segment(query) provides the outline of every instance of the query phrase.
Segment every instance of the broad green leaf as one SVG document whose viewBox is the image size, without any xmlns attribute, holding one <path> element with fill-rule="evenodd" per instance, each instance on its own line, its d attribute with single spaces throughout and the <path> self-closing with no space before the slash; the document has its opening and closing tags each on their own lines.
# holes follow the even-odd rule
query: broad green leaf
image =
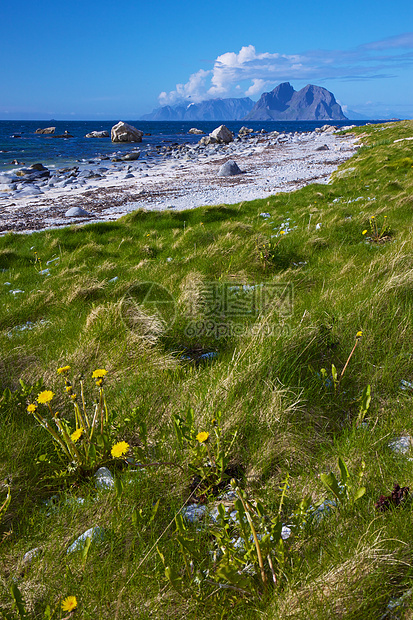
<svg viewBox="0 0 413 620">
<path fill-rule="evenodd" d="M 182 534 L 186 534 L 185 533 L 187 529 L 185 526 L 185 524 L 182 516 L 180 513 L 176 515 L 175 519 L 177 530 L 178 531 Z"/>
<path fill-rule="evenodd" d="M 366 491 L 366 488 L 364 487 L 360 487 L 356 492 L 354 496 L 354 497 L 353 501 L 355 502 L 356 501 L 365 495 Z"/>
<path fill-rule="evenodd" d="M 215 581 L 217 579 L 226 581 L 238 588 L 248 591 L 250 590 L 251 582 L 250 580 L 238 572 L 238 568 L 239 567 L 227 564 L 222 564 L 217 570 L 215 574 Z"/>
<path fill-rule="evenodd" d="M 180 594 L 181 594 L 182 584 L 183 583 L 182 578 L 180 578 L 176 572 L 175 570 L 170 567 L 165 567 L 165 574 L 172 587 Z"/>
<path fill-rule="evenodd" d="M 329 474 L 323 474 L 325 473 L 320 474 L 320 478 L 325 487 L 332 492 L 339 501 L 343 501 L 343 494 L 334 475 L 331 471 Z"/>
<path fill-rule="evenodd" d="M 366 412 L 369 408 L 371 400 L 371 386 L 368 384 L 364 389 L 362 394 L 361 401 L 361 409 Z"/>
<path fill-rule="evenodd" d="M 343 460 L 339 456 L 338 463 L 341 475 L 341 480 L 342 484 L 346 485 L 348 478 L 349 480 L 349 474 L 348 469 L 346 465 Z"/>
<path fill-rule="evenodd" d="M 123 491 L 124 486 L 121 478 L 120 477 L 116 477 L 114 482 L 114 486 L 116 494 L 116 498 L 119 499 Z"/>
<path fill-rule="evenodd" d="M 88 554 L 90 549 L 92 540 L 91 537 L 88 536 L 86 539 L 84 547 L 83 547 L 81 556 L 82 558 L 83 568 L 85 568 Z"/>
<path fill-rule="evenodd" d="M 27 617 L 26 611 L 25 611 L 23 599 L 20 591 L 16 584 L 12 584 L 10 588 L 10 592 L 12 597 L 14 601 L 14 604 L 17 609 L 19 615 L 21 619 L 26 619 Z"/>
</svg>

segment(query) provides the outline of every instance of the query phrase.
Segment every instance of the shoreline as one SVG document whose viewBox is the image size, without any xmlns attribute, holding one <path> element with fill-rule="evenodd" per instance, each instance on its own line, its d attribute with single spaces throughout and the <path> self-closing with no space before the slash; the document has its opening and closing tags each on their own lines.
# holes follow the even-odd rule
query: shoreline
<svg viewBox="0 0 413 620">
<path fill-rule="evenodd" d="M 16 180 L 0 186 L 0 235 L 10 232 L 27 233 L 70 225 L 115 220 L 137 209 L 156 210 L 176 209 L 183 210 L 208 205 L 231 204 L 267 197 L 276 193 L 293 191 L 311 183 L 326 183 L 339 165 L 349 159 L 361 145 L 354 134 L 339 135 L 332 130 L 303 133 L 283 133 L 249 134 L 227 144 L 207 146 L 188 144 L 166 149 L 159 154 L 159 148 L 153 151 L 153 156 L 144 160 L 122 161 L 99 160 L 74 166 L 63 171 L 53 171 L 53 177 L 24 184 L 24 188 L 16 191 Z M 243 174 L 225 177 L 218 176 L 219 167 L 228 160 L 235 160 Z M 74 217 L 66 216 L 67 210 L 77 206 L 87 212 L 88 216 Z"/>
</svg>

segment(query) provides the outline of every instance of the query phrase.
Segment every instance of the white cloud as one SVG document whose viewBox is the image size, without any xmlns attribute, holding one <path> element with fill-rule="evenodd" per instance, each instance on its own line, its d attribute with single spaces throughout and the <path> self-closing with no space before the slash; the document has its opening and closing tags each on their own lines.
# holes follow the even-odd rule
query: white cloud
<svg viewBox="0 0 413 620">
<path fill-rule="evenodd" d="M 265 80 L 261 79 L 255 79 L 255 78 L 251 81 L 253 82 L 251 86 L 245 91 L 245 95 L 248 97 L 253 97 L 260 94 L 264 91 L 268 84 L 269 83 Z"/>
<path fill-rule="evenodd" d="M 199 102 L 206 98 L 205 95 L 205 82 L 207 77 L 211 74 L 210 70 L 207 71 L 202 69 L 191 75 L 188 82 L 185 84 L 177 84 L 175 90 L 168 93 L 162 91 L 159 96 L 159 101 L 161 105 L 169 105 L 188 99 L 194 102 Z"/>
<path fill-rule="evenodd" d="M 243 96 L 257 96 L 266 89 L 270 89 L 280 82 L 293 80 L 319 83 L 330 79 L 351 80 L 366 80 L 393 77 L 399 68 L 413 67 L 413 33 L 407 33 L 366 44 L 350 50 L 311 50 L 305 53 L 288 55 L 276 52 L 257 52 L 253 45 L 243 46 L 238 53 L 228 52 L 218 56 L 210 70 L 200 70 L 192 74 L 186 84 L 178 84 L 170 93 L 162 92 L 159 96 L 160 105 L 172 104 L 187 100 L 195 102 L 218 97 Z"/>
</svg>

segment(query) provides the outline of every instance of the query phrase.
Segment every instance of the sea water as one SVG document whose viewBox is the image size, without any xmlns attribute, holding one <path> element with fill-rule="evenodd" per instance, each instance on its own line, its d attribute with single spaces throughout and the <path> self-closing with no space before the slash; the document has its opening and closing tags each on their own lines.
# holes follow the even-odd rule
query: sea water
<svg viewBox="0 0 413 620">
<path fill-rule="evenodd" d="M 29 166 L 35 163 L 41 163 L 48 167 L 59 168 L 81 162 L 124 154 L 136 149 L 141 151 L 140 159 L 144 159 L 149 151 L 153 151 L 157 145 L 164 146 L 185 143 L 197 143 L 202 136 L 188 134 L 189 128 L 196 127 L 208 134 L 221 124 L 225 124 L 235 135 L 243 125 L 258 131 L 299 132 L 308 132 L 324 125 L 326 121 L 263 122 L 257 121 L 125 121 L 141 130 L 144 134 L 142 143 L 112 143 L 110 138 L 86 138 L 85 135 L 93 131 L 110 131 L 112 126 L 119 121 L 51 121 L 0 121 L 0 172 L 23 166 Z M 364 125 L 370 121 L 329 121 L 328 123 L 341 127 L 351 124 Z M 36 130 L 52 126 L 56 127 L 55 134 L 35 134 Z M 65 138 L 61 137 L 66 131 L 73 137 Z"/>
</svg>

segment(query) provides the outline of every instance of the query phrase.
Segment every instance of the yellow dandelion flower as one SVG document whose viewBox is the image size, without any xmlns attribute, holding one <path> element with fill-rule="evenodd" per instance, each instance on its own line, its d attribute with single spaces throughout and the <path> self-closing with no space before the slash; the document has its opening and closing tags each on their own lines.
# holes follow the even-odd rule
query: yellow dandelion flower
<svg viewBox="0 0 413 620">
<path fill-rule="evenodd" d="M 73 393 L 75 394 L 71 394 L 70 397 L 72 400 L 76 400 L 77 398 L 77 394 Z"/>
<path fill-rule="evenodd" d="M 58 374 L 64 374 L 69 371 L 71 367 L 68 364 L 67 366 L 61 367 L 57 369 Z"/>
<path fill-rule="evenodd" d="M 66 392 L 70 394 L 72 390 L 72 386 L 70 385 L 69 385 L 65 387 Z"/>
<path fill-rule="evenodd" d="M 358 339 L 362 337 L 362 331 L 358 331 L 356 335 L 356 339 Z"/>
<path fill-rule="evenodd" d="M 61 607 L 63 611 L 68 611 L 70 612 L 77 608 L 77 600 L 75 596 L 67 596 L 62 602 Z"/>
<path fill-rule="evenodd" d="M 96 369 L 92 374 L 92 378 L 100 378 L 104 377 L 107 373 L 108 372 L 104 369 Z"/>
<path fill-rule="evenodd" d="M 363 231 L 362 230 L 362 235 L 364 235 L 368 232 L 367 229 Z"/>
<path fill-rule="evenodd" d="M 375 218 L 374 214 L 373 217 L 372 215 L 370 219 L 375 219 Z"/>
<path fill-rule="evenodd" d="M 41 392 L 36 399 L 38 403 L 44 404 L 48 403 L 53 399 L 54 395 L 53 391 L 47 390 L 42 392 Z"/>
<path fill-rule="evenodd" d="M 114 458 L 118 458 L 122 456 L 127 453 L 129 449 L 129 444 L 124 441 L 116 443 L 113 447 L 112 446 L 111 453 Z"/>
<path fill-rule="evenodd" d="M 75 431 L 70 435 L 71 440 L 74 442 L 78 441 L 82 435 L 84 431 L 84 430 L 83 426 Z"/>
<path fill-rule="evenodd" d="M 37 407 L 35 404 L 29 404 L 27 408 L 27 411 L 30 413 L 34 413 L 36 411 Z"/>
<path fill-rule="evenodd" d="M 208 440 L 209 436 L 209 433 L 204 431 L 197 434 L 196 438 L 199 443 L 204 443 Z"/>
<path fill-rule="evenodd" d="M 281 235 L 284 235 L 285 233 L 285 231 L 283 230 L 282 231 L 281 230 L 279 234 Z"/>
</svg>

